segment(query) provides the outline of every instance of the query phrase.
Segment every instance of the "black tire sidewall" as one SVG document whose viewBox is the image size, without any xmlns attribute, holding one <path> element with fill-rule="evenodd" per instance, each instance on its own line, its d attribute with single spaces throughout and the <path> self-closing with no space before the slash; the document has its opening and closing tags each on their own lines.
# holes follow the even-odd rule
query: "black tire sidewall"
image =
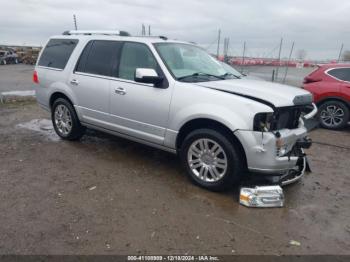
<svg viewBox="0 0 350 262">
<path fill-rule="evenodd" d="M 226 190 L 230 188 L 239 180 L 242 167 L 242 163 L 239 151 L 233 143 L 223 134 L 215 130 L 209 129 L 199 129 L 192 132 L 186 136 L 181 147 L 180 154 L 181 161 L 185 169 L 188 176 L 192 182 L 199 186 L 207 189 L 213 191 L 221 191 Z M 228 166 L 225 174 L 219 181 L 213 182 L 206 182 L 199 179 L 192 171 L 188 163 L 187 158 L 188 150 L 192 143 L 196 140 L 201 138 L 207 138 L 213 140 L 219 144 L 225 152 L 228 162 Z"/>
<path fill-rule="evenodd" d="M 349 120 L 349 108 L 343 103 L 339 101 L 335 101 L 335 100 L 333 101 L 328 101 L 320 105 L 319 110 L 318 117 L 320 125 L 324 128 L 329 129 L 335 130 L 344 128 L 345 127 L 346 127 Z M 344 117 L 343 122 L 339 125 L 332 127 L 326 125 L 322 122 L 321 118 L 321 114 L 322 110 L 326 108 L 327 106 L 331 106 L 329 105 L 335 105 L 338 107 L 342 108 L 342 109 L 344 112 Z"/>
<path fill-rule="evenodd" d="M 54 128 L 57 134 L 58 135 L 62 138 L 68 140 L 76 140 L 80 138 L 82 136 L 85 129 L 81 125 L 74 108 L 72 104 L 70 102 L 63 98 L 58 98 L 58 99 L 54 101 L 51 112 L 51 117 L 53 125 Z M 69 134 L 65 135 L 61 134 L 58 129 L 55 123 L 55 115 L 54 117 L 56 107 L 60 105 L 63 105 L 67 107 L 70 113 L 72 121 L 72 128 Z"/>
</svg>

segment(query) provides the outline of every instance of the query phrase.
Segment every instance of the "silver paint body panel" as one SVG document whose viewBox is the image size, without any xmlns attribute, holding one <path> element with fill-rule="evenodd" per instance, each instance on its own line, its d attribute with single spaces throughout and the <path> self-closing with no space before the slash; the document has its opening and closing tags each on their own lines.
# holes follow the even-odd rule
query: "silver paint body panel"
<svg viewBox="0 0 350 262">
<path fill-rule="evenodd" d="M 130 37 L 95 35 L 78 35 L 64 36 L 60 35 L 51 38 L 66 38 L 79 40 L 64 70 L 47 68 L 36 65 L 35 70 L 37 71 L 40 83 L 35 85 L 37 101 L 43 108 L 50 109 L 50 97 L 56 92 L 60 92 L 69 98 L 73 104 L 80 120 L 84 125 L 172 152 L 176 152 L 176 141 L 179 131 L 183 125 L 192 120 L 202 118 L 215 120 L 228 127 L 241 143 L 245 152 L 249 169 L 253 171 L 277 173 L 295 167 L 296 160 L 276 157 L 275 147 L 276 139 L 272 133 L 266 132 L 262 138 L 261 132 L 253 132 L 253 120 L 256 113 L 263 112 L 273 112 L 272 108 L 264 104 L 245 97 L 228 93 L 231 91 L 245 95 L 254 96 L 268 101 L 276 106 L 292 106 L 294 97 L 298 96 L 309 95 L 307 91 L 293 87 L 261 81 L 245 79 L 236 79 L 198 83 L 187 83 L 176 81 L 169 72 L 152 44 L 165 41 L 158 38 Z M 135 41 L 146 44 L 152 52 L 169 83 L 168 89 L 154 88 L 151 84 L 145 84 L 123 79 L 73 72 L 84 46 L 91 40 Z M 282 138 L 293 146 L 298 138 L 306 137 L 306 131 L 301 120 L 299 128 L 292 130 L 281 130 Z M 258 148 L 263 145 L 265 151 Z"/>
</svg>

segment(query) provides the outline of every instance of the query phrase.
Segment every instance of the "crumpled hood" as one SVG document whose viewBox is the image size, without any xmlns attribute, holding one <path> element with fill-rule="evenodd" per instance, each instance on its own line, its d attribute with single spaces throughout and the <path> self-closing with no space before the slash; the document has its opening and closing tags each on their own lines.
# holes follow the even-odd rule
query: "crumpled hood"
<svg viewBox="0 0 350 262">
<path fill-rule="evenodd" d="M 303 89 L 286 85 L 264 81 L 253 80 L 245 79 L 232 79 L 230 80 L 215 81 L 194 83 L 195 85 L 221 90 L 227 92 L 231 92 L 234 94 L 248 96 L 255 98 L 259 100 L 263 100 L 272 104 L 276 107 L 293 106 L 293 105 L 310 104 L 312 101 L 312 95 L 307 91 Z"/>
</svg>

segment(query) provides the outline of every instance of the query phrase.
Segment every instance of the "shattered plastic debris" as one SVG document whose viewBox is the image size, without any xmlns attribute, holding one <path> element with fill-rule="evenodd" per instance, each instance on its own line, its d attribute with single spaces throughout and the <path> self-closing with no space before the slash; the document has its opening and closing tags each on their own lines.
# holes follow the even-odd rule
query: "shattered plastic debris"
<svg viewBox="0 0 350 262">
<path fill-rule="evenodd" d="M 55 133 L 51 120 L 47 119 L 33 119 L 33 120 L 23 123 L 17 125 L 17 127 L 26 129 L 34 131 L 39 133 L 47 137 L 49 140 L 54 141 L 58 141 L 60 140 L 59 136 Z"/>
<path fill-rule="evenodd" d="M 88 189 L 91 191 L 93 190 L 96 189 L 96 186 L 93 186 Z"/>
</svg>

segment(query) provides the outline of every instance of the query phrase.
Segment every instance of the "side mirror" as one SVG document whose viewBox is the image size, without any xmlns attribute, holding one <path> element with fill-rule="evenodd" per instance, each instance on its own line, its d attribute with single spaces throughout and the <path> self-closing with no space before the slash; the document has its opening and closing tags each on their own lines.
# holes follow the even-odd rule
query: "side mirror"
<svg viewBox="0 0 350 262">
<path fill-rule="evenodd" d="M 134 79 L 136 82 L 144 83 L 153 84 L 156 86 L 160 84 L 163 80 L 163 77 L 158 76 L 157 72 L 153 69 L 149 68 L 137 68 L 135 72 L 135 76 Z"/>
</svg>

